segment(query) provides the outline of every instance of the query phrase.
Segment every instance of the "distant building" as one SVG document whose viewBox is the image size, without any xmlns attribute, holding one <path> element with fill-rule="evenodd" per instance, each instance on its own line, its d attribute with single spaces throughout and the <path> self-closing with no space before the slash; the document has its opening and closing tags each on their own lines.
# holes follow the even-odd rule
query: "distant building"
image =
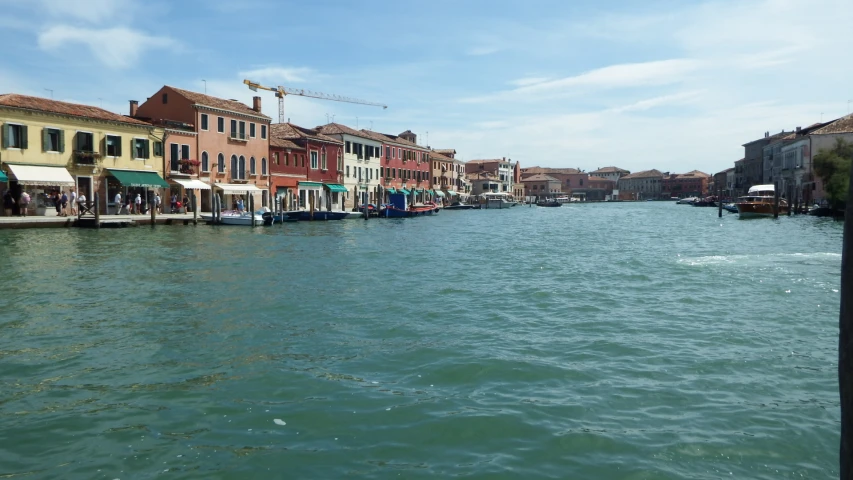
<svg viewBox="0 0 853 480">
<path fill-rule="evenodd" d="M 523 196 L 530 197 L 555 197 L 562 194 L 561 184 L 560 180 L 545 174 L 533 174 L 521 180 L 524 186 L 524 192 Z"/>
<path fill-rule="evenodd" d="M 708 193 L 708 185 L 711 177 L 706 173 L 696 170 L 683 174 L 672 174 L 664 176 L 661 180 L 660 187 L 660 196 L 665 198 L 676 197 L 682 198 L 696 196 L 702 197 Z"/>
<path fill-rule="evenodd" d="M 322 134 L 334 138 L 344 143 L 343 166 L 343 183 L 347 190 L 344 199 L 344 205 L 345 209 L 363 204 L 376 202 L 379 194 L 380 184 L 380 171 L 381 163 L 380 159 L 382 143 L 363 131 L 359 131 L 338 123 L 330 123 L 313 129 Z"/>
<path fill-rule="evenodd" d="M 613 166 L 598 169 L 588 173 L 594 176 L 611 180 L 618 183 L 618 180 L 623 176 L 627 175 L 632 173 L 628 170 L 623 169 Z"/>
<path fill-rule="evenodd" d="M 656 199 L 660 198 L 662 190 L 662 185 L 664 174 L 658 170 L 654 169 L 629 174 L 621 177 L 618 183 L 619 194 L 621 199 L 631 199 L 635 200 Z"/>
<path fill-rule="evenodd" d="M 744 144 L 744 158 L 742 161 L 742 171 L 738 174 L 740 175 L 739 184 L 740 193 L 746 193 L 751 186 L 765 183 L 767 180 L 764 175 L 764 165 L 767 161 L 764 150 L 770 143 L 774 142 L 791 133 L 784 131 L 770 136 L 770 132 L 765 132 L 764 137 Z"/>
<path fill-rule="evenodd" d="M 531 176 L 539 174 L 544 174 L 553 177 L 561 182 L 561 189 L 564 194 L 571 195 L 574 191 L 588 188 L 588 184 L 589 174 L 585 173 L 578 169 L 572 168 L 560 168 L 540 167 L 536 166 L 521 169 L 521 176 L 522 180 Z"/>
<path fill-rule="evenodd" d="M 466 177 L 471 186 L 470 194 L 475 196 L 484 193 L 497 193 L 502 191 L 502 180 L 496 175 L 490 172 L 479 172 L 477 173 L 470 173 L 466 174 Z"/>
<path fill-rule="evenodd" d="M 808 143 L 801 141 L 791 147 L 800 149 L 799 155 L 801 159 L 793 159 L 788 163 L 795 179 L 793 183 L 798 192 L 794 195 L 807 203 L 820 202 L 826 198 L 822 180 L 814 173 L 813 158 L 822 151 L 832 149 L 839 138 L 849 143 L 853 143 L 853 115 L 848 115 L 827 123 L 823 126 L 810 131 L 807 137 Z"/>
<path fill-rule="evenodd" d="M 466 175 L 474 174 L 491 173 L 500 183 L 498 190 L 500 192 L 513 193 L 514 168 L 511 159 L 504 158 L 500 159 L 474 160 L 466 162 L 465 167 Z"/>
</svg>

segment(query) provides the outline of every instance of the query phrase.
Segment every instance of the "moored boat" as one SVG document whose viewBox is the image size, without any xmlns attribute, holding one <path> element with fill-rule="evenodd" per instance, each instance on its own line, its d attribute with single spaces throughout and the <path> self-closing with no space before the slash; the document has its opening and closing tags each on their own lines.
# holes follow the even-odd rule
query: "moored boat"
<svg viewBox="0 0 853 480">
<path fill-rule="evenodd" d="M 389 197 L 390 202 L 384 206 L 380 212 L 380 217 L 391 218 L 401 218 L 432 215 L 438 212 L 438 206 L 431 202 L 409 205 L 406 204 L 406 196 L 402 194 L 390 194 Z"/>
<path fill-rule="evenodd" d="M 543 200 L 536 203 L 536 205 L 540 207 L 561 207 L 562 203 L 559 202 L 555 200 Z"/>
<path fill-rule="evenodd" d="M 772 184 L 756 185 L 750 188 L 747 195 L 739 198 L 736 204 L 740 218 L 775 216 L 774 213 L 781 215 L 787 214 L 788 208 L 788 204 L 786 200 L 781 198 L 778 201 L 778 212 L 775 212 L 775 186 Z"/>
<path fill-rule="evenodd" d="M 312 212 L 308 210 L 299 210 L 297 211 L 284 212 L 287 217 L 301 221 L 312 221 L 341 220 L 347 218 L 350 212 L 317 210 Z"/>
<path fill-rule="evenodd" d="M 678 204 L 692 204 L 697 201 L 700 200 L 696 197 L 686 197 L 681 199 L 676 202 Z"/>
<path fill-rule="evenodd" d="M 463 210 L 474 209 L 475 207 L 474 205 L 464 204 L 460 202 L 454 202 L 454 203 L 448 206 L 442 208 L 445 210 Z"/>
<path fill-rule="evenodd" d="M 728 204 L 724 204 L 722 208 L 731 213 L 738 213 L 738 211 L 737 207 L 734 203 L 730 203 Z"/>
<path fill-rule="evenodd" d="M 264 216 L 265 210 L 260 210 L 251 215 L 249 212 L 227 211 L 222 211 L 218 218 L 218 223 L 226 225 L 241 225 L 248 226 L 253 224 L 257 226 L 264 225 L 265 221 Z M 202 220 L 210 223 L 215 221 L 215 220 L 212 214 L 206 214 L 201 216 Z"/>
</svg>

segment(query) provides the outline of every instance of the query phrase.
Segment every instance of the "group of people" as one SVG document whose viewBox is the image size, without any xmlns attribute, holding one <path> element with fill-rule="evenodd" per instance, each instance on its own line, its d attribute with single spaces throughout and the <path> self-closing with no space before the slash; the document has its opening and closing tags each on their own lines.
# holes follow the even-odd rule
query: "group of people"
<svg viewBox="0 0 853 480">
<path fill-rule="evenodd" d="M 3 196 L 3 200 L 4 216 L 13 216 L 15 208 L 18 207 L 18 216 L 27 216 L 27 212 L 32 199 L 30 195 L 27 192 L 23 191 L 17 199 L 15 197 L 8 189 Z"/>
<path fill-rule="evenodd" d="M 129 194 L 123 203 L 121 193 L 117 192 L 114 198 L 115 210 L 115 215 L 119 215 L 123 213 L 128 214 L 142 214 L 147 213 L 147 202 L 143 201 L 141 194 L 137 193 L 134 198 Z M 182 206 L 188 206 L 190 201 L 188 196 L 184 195 L 182 203 L 176 193 L 171 196 L 171 213 L 179 213 Z M 158 214 L 162 214 L 162 200 L 160 194 L 156 193 L 153 200 L 155 212 Z"/>
<path fill-rule="evenodd" d="M 57 216 L 62 216 L 77 215 L 79 205 L 85 205 L 86 199 L 85 195 L 81 194 L 78 196 L 77 192 L 73 188 L 66 191 L 62 191 L 56 190 L 51 192 L 47 198 L 49 202 L 53 204 Z M 8 189 L 3 196 L 3 206 L 5 216 L 13 216 L 15 210 L 19 211 L 16 215 L 24 217 L 28 216 L 30 206 L 33 202 L 33 196 L 29 193 L 23 190 L 17 199 Z"/>
</svg>

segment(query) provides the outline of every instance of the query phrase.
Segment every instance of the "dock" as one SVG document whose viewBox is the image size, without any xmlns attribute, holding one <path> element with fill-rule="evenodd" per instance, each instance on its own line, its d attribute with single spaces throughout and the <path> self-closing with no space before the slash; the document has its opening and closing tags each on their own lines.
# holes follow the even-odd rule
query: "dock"
<svg viewBox="0 0 853 480">
<path fill-rule="evenodd" d="M 0 217 L 0 229 L 50 228 L 122 228 L 140 226 L 150 226 L 152 221 L 149 215 L 102 215 L 98 218 L 87 216 L 79 219 L 75 217 L 41 216 L 15 217 Z M 154 225 L 193 225 L 193 214 L 159 214 L 154 221 Z M 203 223 L 200 214 L 198 222 Z"/>
</svg>

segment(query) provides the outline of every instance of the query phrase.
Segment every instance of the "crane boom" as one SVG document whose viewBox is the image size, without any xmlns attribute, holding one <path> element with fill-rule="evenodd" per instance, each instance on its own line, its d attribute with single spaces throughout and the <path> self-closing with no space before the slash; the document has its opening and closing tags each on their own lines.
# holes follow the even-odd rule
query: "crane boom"
<svg viewBox="0 0 853 480">
<path fill-rule="evenodd" d="M 274 92 L 279 102 L 279 123 L 284 123 L 284 97 L 287 95 L 293 95 L 326 100 L 358 104 L 381 107 L 387 110 L 387 105 L 353 98 L 301 89 L 296 89 L 282 86 L 272 87 L 265 86 L 247 79 L 242 82 L 247 85 L 251 90 L 256 91 L 260 89 Z"/>
</svg>

